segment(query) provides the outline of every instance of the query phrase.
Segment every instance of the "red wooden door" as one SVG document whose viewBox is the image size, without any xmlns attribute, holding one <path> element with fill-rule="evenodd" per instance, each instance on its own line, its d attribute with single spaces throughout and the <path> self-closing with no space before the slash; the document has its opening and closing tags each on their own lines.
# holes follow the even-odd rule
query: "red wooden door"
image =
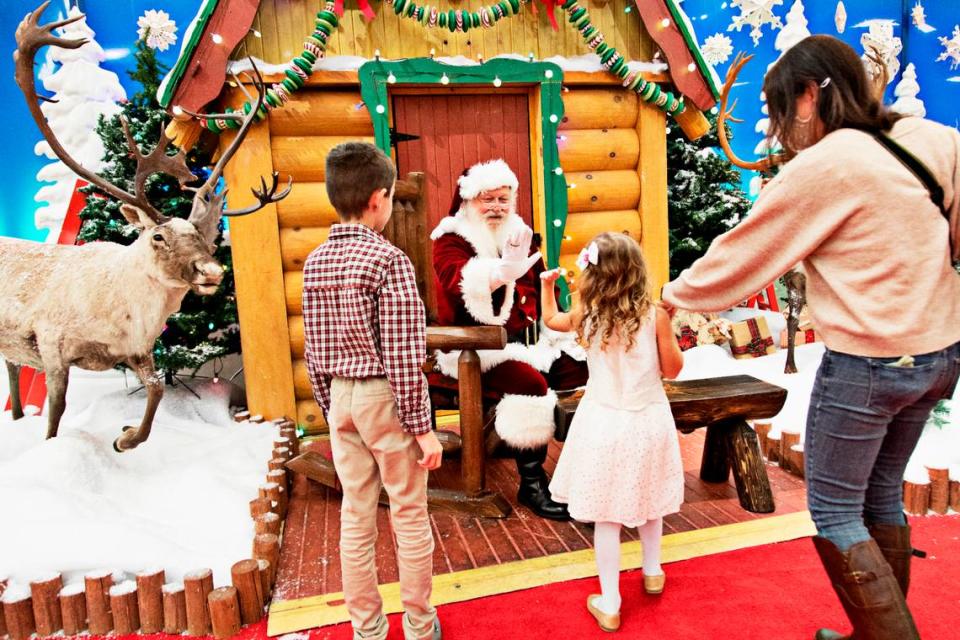
<svg viewBox="0 0 960 640">
<path fill-rule="evenodd" d="M 395 148 L 399 176 L 411 171 L 423 171 L 426 176 L 428 216 L 431 231 L 448 212 L 457 180 L 464 169 L 480 161 L 503 158 L 517 175 L 519 183 L 517 213 L 532 227 L 531 173 L 528 98 L 527 93 L 465 93 L 459 92 L 450 94 L 414 95 L 393 95 L 393 126 L 397 132 L 420 136 L 417 140 L 398 142 Z"/>
</svg>

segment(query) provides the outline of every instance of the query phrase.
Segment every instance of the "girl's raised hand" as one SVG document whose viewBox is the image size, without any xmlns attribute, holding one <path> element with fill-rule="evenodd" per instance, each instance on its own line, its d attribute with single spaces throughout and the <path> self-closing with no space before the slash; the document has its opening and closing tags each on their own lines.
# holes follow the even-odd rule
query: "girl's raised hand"
<svg viewBox="0 0 960 640">
<path fill-rule="evenodd" d="M 540 277 L 542 281 L 546 284 L 551 284 L 557 281 L 560 277 L 564 275 L 565 270 L 561 268 L 556 268 L 542 272 L 541 271 Z"/>
</svg>

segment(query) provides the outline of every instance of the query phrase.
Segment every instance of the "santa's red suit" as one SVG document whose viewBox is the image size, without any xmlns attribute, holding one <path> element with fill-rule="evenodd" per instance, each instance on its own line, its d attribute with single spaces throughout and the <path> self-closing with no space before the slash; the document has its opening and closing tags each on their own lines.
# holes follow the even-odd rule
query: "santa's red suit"
<svg viewBox="0 0 960 640">
<path fill-rule="evenodd" d="M 542 260 L 536 259 L 528 270 L 514 280 L 496 287 L 496 273 L 502 262 L 503 240 L 526 229 L 525 223 L 512 209 L 495 232 L 480 215 L 465 204 L 454 214 L 443 219 L 431 234 L 437 295 L 438 324 L 458 326 L 495 325 L 505 327 L 510 341 L 503 350 L 479 350 L 484 396 L 497 400 L 495 423 L 497 434 L 516 451 L 521 481 L 521 501 L 545 517 L 559 517 L 543 502 L 549 500 L 542 463 L 555 428 L 554 414 L 557 398 L 554 390 L 572 389 L 585 384 L 587 376 L 585 355 L 571 334 L 563 334 L 538 326 Z M 488 190 L 508 185 L 515 192 L 517 179 L 502 160 L 472 167 L 460 180 L 460 193 L 467 201 Z M 435 354 L 438 368 L 446 376 L 456 379 L 459 351 Z M 527 253 L 532 256 L 536 251 L 532 245 Z M 529 486 L 524 494 L 524 480 Z"/>
</svg>

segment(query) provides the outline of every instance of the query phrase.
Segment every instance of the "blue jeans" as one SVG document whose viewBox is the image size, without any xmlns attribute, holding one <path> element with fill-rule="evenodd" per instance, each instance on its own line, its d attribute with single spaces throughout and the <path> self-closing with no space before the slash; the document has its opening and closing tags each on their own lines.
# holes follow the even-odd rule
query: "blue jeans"
<svg viewBox="0 0 960 640">
<path fill-rule="evenodd" d="M 815 380 L 808 413 L 804 450 L 809 509 L 819 535 L 831 541 L 842 551 L 871 538 L 864 523 L 904 525 L 902 494 L 903 473 L 931 412 L 940 399 L 951 397 L 960 374 L 960 342 L 940 351 L 914 356 L 913 366 L 893 366 L 900 358 L 876 358 L 857 356 L 826 350 Z"/>
</svg>

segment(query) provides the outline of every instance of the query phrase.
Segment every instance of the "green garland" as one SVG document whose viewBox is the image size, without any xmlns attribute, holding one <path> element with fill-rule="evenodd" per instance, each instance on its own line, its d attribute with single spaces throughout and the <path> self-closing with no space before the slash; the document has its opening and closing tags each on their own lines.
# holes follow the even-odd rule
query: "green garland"
<svg viewBox="0 0 960 640">
<path fill-rule="evenodd" d="M 605 41 L 603 33 L 591 23 L 588 11 L 575 0 L 566 0 L 562 7 L 569 15 L 569 21 L 580 33 L 588 47 L 599 55 L 601 62 L 608 71 L 622 80 L 624 87 L 638 94 L 641 99 L 656 106 L 672 117 L 684 110 L 683 98 L 675 96 L 670 92 L 664 90 L 655 82 L 645 80 L 640 71 L 631 71 L 625 57 Z"/>
<path fill-rule="evenodd" d="M 606 43 L 603 33 L 591 23 L 588 11 L 575 0 L 566 0 L 562 7 L 569 15 L 569 21 L 581 34 L 588 47 L 597 54 L 607 71 L 622 80 L 624 87 L 638 94 L 641 99 L 656 106 L 674 117 L 685 109 L 683 98 L 661 88 L 656 82 L 645 80 L 640 71 L 630 71 L 627 59 L 612 46 Z M 289 62 L 284 72 L 285 78 L 268 89 L 255 119 L 259 121 L 266 117 L 270 110 L 283 106 L 294 92 L 302 88 L 313 71 L 314 62 L 324 57 L 330 35 L 340 26 L 332 2 L 327 2 L 317 14 L 313 33 L 305 39 L 303 52 Z M 417 5 L 411 0 L 385 0 L 399 17 L 415 20 L 424 26 L 446 28 L 453 32 L 466 32 L 470 29 L 479 27 L 490 28 L 502 18 L 518 15 L 523 6 L 531 0 L 501 0 L 494 5 L 482 7 L 476 11 L 450 10 L 445 12 L 426 5 Z M 242 123 L 235 119 L 201 117 L 200 122 L 206 129 L 218 134 L 228 129 L 239 129 Z M 242 112 L 247 115 L 253 107 L 248 100 L 243 104 Z"/>
<path fill-rule="evenodd" d="M 501 0 L 497 3 L 488 7 L 484 6 L 473 12 L 458 9 L 445 11 L 426 5 L 418 6 L 411 0 L 385 0 L 385 4 L 392 5 L 395 14 L 403 18 L 410 18 L 417 21 L 423 26 L 445 28 L 452 32 L 460 32 L 465 33 L 472 28 L 490 28 L 502 18 L 518 15 L 523 7 L 530 0 Z"/>
<path fill-rule="evenodd" d="M 273 84 L 265 93 L 264 100 L 255 117 L 256 122 L 264 119 L 272 109 L 282 107 L 294 92 L 303 87 L 313 70 L 314 62 L 324 57 L 329 38 L 339 25 L 339 21 L 334 11 L 334 2 L 327 2 L 322 10 L 317 13 L 314 31 L 305 39 L 302 52 L 291 60 L 284 72 L 285 77 L 281 82 Z M 242 123 L 236 119 L 213 118 L 202 117 L 200 121 L 202 126 L 218 134 L 228 129 L 239 129 Z M 250 101 L 246 101 L 241 109 L 247 115 L 253 107 Z M 232 113 L 229 107 L 225 112 Z"/>
</svg>

